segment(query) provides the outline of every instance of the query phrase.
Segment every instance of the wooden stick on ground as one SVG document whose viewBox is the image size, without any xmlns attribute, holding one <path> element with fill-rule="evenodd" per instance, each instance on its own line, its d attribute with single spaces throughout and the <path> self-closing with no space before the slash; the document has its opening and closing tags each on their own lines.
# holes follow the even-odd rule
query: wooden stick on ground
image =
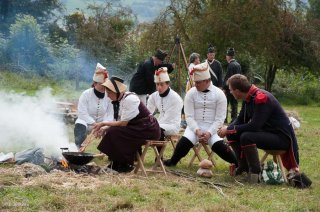
<svg viewBox="0 0 320 212">
<path fill-rule="evenodd" d="M 166 170 L 169 172 L 175 175 L 183 177 L 191 181 L 199 182 L 203 184 L 208 185 L 208 186 L 216 189 L 223 197 L 227 197 L 223 192 L 221 188 L 219 187 L 223 187 L 230 188 L 231 186 L 220 183 L 216 183 L 205 180 L 200 180 L 193 176 L 187 173 L 175 170 Z"/>
</svg>

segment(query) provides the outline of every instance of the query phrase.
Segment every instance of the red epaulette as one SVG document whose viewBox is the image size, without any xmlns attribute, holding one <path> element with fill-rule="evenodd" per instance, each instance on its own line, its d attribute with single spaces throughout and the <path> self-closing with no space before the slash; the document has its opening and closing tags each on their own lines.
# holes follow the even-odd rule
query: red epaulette
<svg viewBox="0 0 320 212">
<path fill-rule="evenodd" d="M 263 104 L 267 102 L 268 96 L 264 93 L 260 91 L 257 91 L 255 98 L 255 104 Z"/>
</svg>

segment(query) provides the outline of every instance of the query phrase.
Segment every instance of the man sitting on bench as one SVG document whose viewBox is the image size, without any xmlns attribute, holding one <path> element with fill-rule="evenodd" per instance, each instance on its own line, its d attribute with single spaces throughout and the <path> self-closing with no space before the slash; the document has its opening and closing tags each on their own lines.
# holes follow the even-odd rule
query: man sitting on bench
<svg viewBox="0 0 320 212">
<path fill-rule="evenodd" d="M 156 83 L 156 87 L 157 91 L 151 94 L 148 100 L 147 107 L 152 114 L 157 110 L 161 113 L 157 119 L 161 129 L 161 135 L 160 140 L 163 141 L 165 140 L 165 136 L 177 134 L 179 132 L 181 119 L 181 111 L 183 106 L 183 102 L 181 98 L 175 91 L 170 88 L 170 80 L 166 66 L 158 69 L 155 73 L 154 78 L 154 82 Z"/>
<path fill-rule="evenodd" d="M 218 128 L 222 126 L 226 117 L 226 113 L 227 103 L 226 98 L 222 90 L 217 87 L 213 86 L 210 77 L 209 69 L 207 63 L 201 63 L 203 64 L 196 65 L 191 72 L 195 86 L 188 91 L 185 97 L 184 103 L 187 125 L 187 127 L 182 137 L 179 141 L 171 158 L 171 159 L 164 161 L 165 166 L 174 166 L 179 162 L 182 157 L 186 156 L 192 147 L 199 142 L 210 145 L 211 149 L 224 160 L 233 164 L 237 164 L 236 156 L 229 146 L 224 143 L 222 138 L 217 135 Z"/>
<path fill-rule="evenodd" d="M 246 76 L 239 74 L 237 74 L 230 77 L 227 82 L 231 93 L 235 98 L 243 100 L 241 111 L 235 121 L 227 127 L 225 126 L 218 130 L 218 134 L 222 137 L 226 136 L 230 144 L 238 156 L 239 166 L 236 171 L 235 175 L 239 175 L 243 172 L 249 172 L 248 179 L 248 183 L 258 183 L 260 180 L 261 168 L 259 160 L 257 148 L 265 150 L 287 150 L 285 154 L 281 155 L 284 166 L 289 170 L 298 171 L 299 156 L 298 153 L 298 146 L 294 131 L 286 114 L 277 99 L 270 93 L 264 90 L 262 90 L 250 83 Z"/>
</svg>

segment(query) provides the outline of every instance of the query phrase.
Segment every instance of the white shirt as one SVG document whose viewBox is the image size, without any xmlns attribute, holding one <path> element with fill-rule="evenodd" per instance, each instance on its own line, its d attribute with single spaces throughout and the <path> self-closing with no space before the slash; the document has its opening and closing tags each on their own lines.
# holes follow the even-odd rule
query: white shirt
<svg viewBox="0 0 320 212">
<path fill-rule="evenodd" d="M 136 117 L 139 113 L 139 109 L 140 101 L 139 97 L 135 94 L 131 94 L 125 97 L 120 100 L 119 113 L 120 121 L 129 121 Z M 130 92 L 127 92 L 123 95 L 126 95 Z"/>
<path fill-rule="evenodd" d="M 94 91 L 94 87 L 89 89 L 85 90 L 81 95 L 79 99 L 78 106 L 78 117 L 75 123 L 79 123 L 85 125 L 86 127 L 91 124 L 100 122 L 105 121 L 112 121 L 113 119 L 113 106 L 111 102 L 110 97 L 109 99 L 105 93 L 104 99 L 100 99 L 95 95 Z"/>
<path fill-rule="evenodd" d="M 152 93 L 149 97 L 147 106 L 148 110 L 152 113 L 154 113 L 156 109 L 160 112 L 158 119 L 159 124 L 161 128 L 165 130 L 165 135 L 173 135 L 179 132 L 181 119 L 181 111 L 183 106 L 183 102 L 181 98 L 176 92 L 171 89 L 170 90 L 167 96 L 163 97 L 160 96 L 158 91 Z"/>
<path fill-rule="evenodd" d="M 227 104 L 227 100 L 225 95 L 222 90 L 214 86 L 210 83 L 209 89 L 208 87 L 209 92 L 202 92 L 198 91 L 195 87 L 191 88 L 187 93 L 185 97 L 184 104 L 185 108 L 184 109 L 187 123 L 188 127 L 191 131 L 195 133 L 196 129 L 200 129 L 204 131 L 204 130 L 210 132 L 212 136 L 218 133 L 217 132 L 218 128 L 222 126 L 226 117 Z"/>
</svg>

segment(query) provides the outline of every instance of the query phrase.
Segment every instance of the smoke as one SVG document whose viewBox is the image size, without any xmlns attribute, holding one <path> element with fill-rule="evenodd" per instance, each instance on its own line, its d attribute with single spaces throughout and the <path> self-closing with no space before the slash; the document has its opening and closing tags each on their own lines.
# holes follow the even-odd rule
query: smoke
<svg viewBox="0 0 320 212">
<path fill-rule="evenodd" d="M 60 147 L 69 147 L 73 151 L 77 149 L 74 144 L 69 143 L 68 136 L 67 127 L 64 123 L 61 117 L 60 117 L 55 113 L 59 111 L 56 106 L 55 101 L 51 94 L 51 90 L 48 88 L 38 92 L 35 96 L 26 96 L 22 94 L 8 93 L 0 91 L 0 119 L 1 117 L 0 126 L 0 152 L 18 152 L 30 148 L 39 147 L 44 149 L 45 155 L 59 157 L 61 153 Z"/>
</svg>

